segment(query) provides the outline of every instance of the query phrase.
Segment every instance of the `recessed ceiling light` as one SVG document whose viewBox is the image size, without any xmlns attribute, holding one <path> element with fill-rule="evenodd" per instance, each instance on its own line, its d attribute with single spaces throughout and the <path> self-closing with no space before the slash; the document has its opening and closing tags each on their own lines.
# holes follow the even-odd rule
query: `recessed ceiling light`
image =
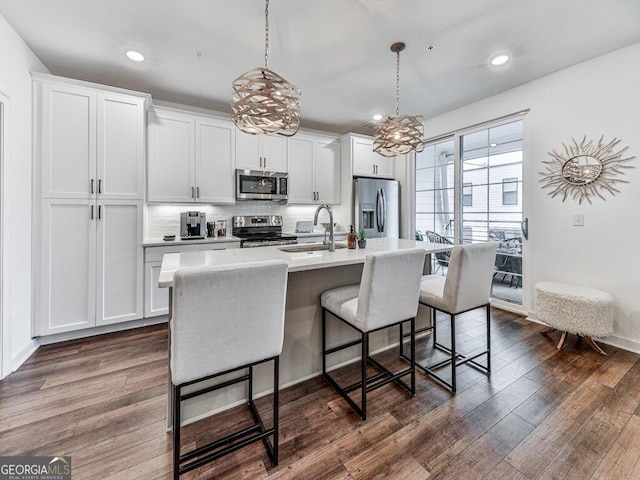
<svg viewBox="0 0 640 480">
<path fill-rule="evenodd" d="M 491 64 L 494 66 L 498 66 L 503 65 L 508 62 L 509 58 L 509 56 L 505 54 L 495 55 L 491 60 Z"/>
<path fill-rule="evenodd" d="M 490 143 L 489 146 L 492 147 L 497 147 L 497 143 Z"/>
<path fill-rule="evenodd" d="M 130 50 L 126 52 L 126 56 L 131 60 L 135 62 L 141 62 L 145 60 L 145 59 L 144 55 L 140 52 L 135 50 Z"/>
<path fill-rule="evenodd" d="M 382 119 L 384 117 L 380 114 L 374 114 L 376 115 L 372 115 L 374 116 L 372 117 L 374 121 L 378 121 Z"/>
</svg>

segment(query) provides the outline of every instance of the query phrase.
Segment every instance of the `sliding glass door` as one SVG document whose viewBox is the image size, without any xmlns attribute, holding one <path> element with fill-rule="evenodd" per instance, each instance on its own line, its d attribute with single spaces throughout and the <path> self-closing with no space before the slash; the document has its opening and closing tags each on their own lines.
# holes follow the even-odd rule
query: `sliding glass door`
<svg viewBox="0 0 640 480">
<path fill-rule="evenodd" d="M 450 138 L 427 144 L 422 152 L 416 155 L 416 236 L 438 242 L 469 243 L 492 241 L 499 242 L 493 279 L 492 298 L 522 306 L 522 269 L 523 167 L 522 119 L 481 129 L 453 134 Z M 445 254 L 434 257 L 433 272 L 446 272 L 447 260 Z"/>
</svg>

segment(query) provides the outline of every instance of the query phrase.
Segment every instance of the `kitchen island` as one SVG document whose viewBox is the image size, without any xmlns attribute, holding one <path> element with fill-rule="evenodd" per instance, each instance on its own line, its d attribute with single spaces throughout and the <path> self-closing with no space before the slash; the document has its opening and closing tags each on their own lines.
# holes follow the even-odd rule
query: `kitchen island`
<svg viewBox="0 0 640 480">
<path fill-rule="evenodd" d="M 172 288 L 174 273 L 180 269 L 208 265 L 225 265 L 275 259 L 284 260 L 289 264 L 289 275 L 286 301 L 284 346 L 280 359 L 280 387 L 284 388 L 321 374 L 322 365 L 321 346 L 321 315 L 320 296 L 322 292 L 334 288 L 359 283 L 366 255 L 373 252 L 406 249 L 420 247 L 426 251 L 425 273 L 430 273 L 430 254 L 451 250 L 452 246 L 411 240 L 379 238 L 367 240 L 367 248 L 361 249 L 337 248 L 333 253 L 326 250 L 284 252 L 294 246 L 270 247 L 164 254 L 158 281 L 160 287 Z M 241 402 L 245 395 L 244 387 L 238 385 L 217 393 L 215 397 L 201 396 L 183 406 L 184 421 L 188 422 Z M 395 328 L 372 334 L 370 348 L 373 353 L 398 344 L 398 332 Z M 327 344 L 332 345 L 355 337 L 353 331 L 336 320 L 329 323 L 327 330 Z M 269 364 L 255 367 L 254 390 L 258 396 L 271 390 L 272 377 Z M 355 348 L 332 356 L 329 368 L 355 360 L 359 351 Z M 417 328 L 430 322 L 428 311 L 420 307 Z"/>
</svg>

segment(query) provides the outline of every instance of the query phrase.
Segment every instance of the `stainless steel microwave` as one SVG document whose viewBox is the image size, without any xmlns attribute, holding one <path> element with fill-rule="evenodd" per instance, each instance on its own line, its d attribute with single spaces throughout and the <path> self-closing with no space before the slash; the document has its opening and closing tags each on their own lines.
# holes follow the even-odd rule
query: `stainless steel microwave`
<svg viewBox="0 0 640 480">
<path fill-rule="evenodd" d="M 286 201 L 288 197 L 288 174 L 280 172 L 271 172 L 248 170 L 236 170 L 236 200 L 263 200 Z"/>
</svg>

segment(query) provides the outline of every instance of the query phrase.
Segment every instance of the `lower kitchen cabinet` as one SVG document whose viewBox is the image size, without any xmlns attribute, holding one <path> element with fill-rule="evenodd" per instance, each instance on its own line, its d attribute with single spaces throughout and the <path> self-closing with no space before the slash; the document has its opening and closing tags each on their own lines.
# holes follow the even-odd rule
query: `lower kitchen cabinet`
<svg viewBox="0 0 640 480">
<path fill-rule="evenodd" d="M 67 332 L 139 319 L 143 316 L 143 295 L 142 202 L 123 200 L 96 200 L 44 199 L 41 204 L 42 227 L 38 252 L 36 283 L 35 335 L 40 336 Z"/>
<path fill-rule="evenodd" d="M 162 288 L 158 287 L 158 278 L 161 268 L 163 255 L 167 253 L 176 253 L 213 250 L 221 250 L 231 248 L 239 248 L 240 242 L 216 242 L 216 243 L 164 246 L 145 247 L 144 282 L 145 286 L 144 301 L 144 317 L 147 318 L 168 314 L 168 288 Z"/>
</svg>

